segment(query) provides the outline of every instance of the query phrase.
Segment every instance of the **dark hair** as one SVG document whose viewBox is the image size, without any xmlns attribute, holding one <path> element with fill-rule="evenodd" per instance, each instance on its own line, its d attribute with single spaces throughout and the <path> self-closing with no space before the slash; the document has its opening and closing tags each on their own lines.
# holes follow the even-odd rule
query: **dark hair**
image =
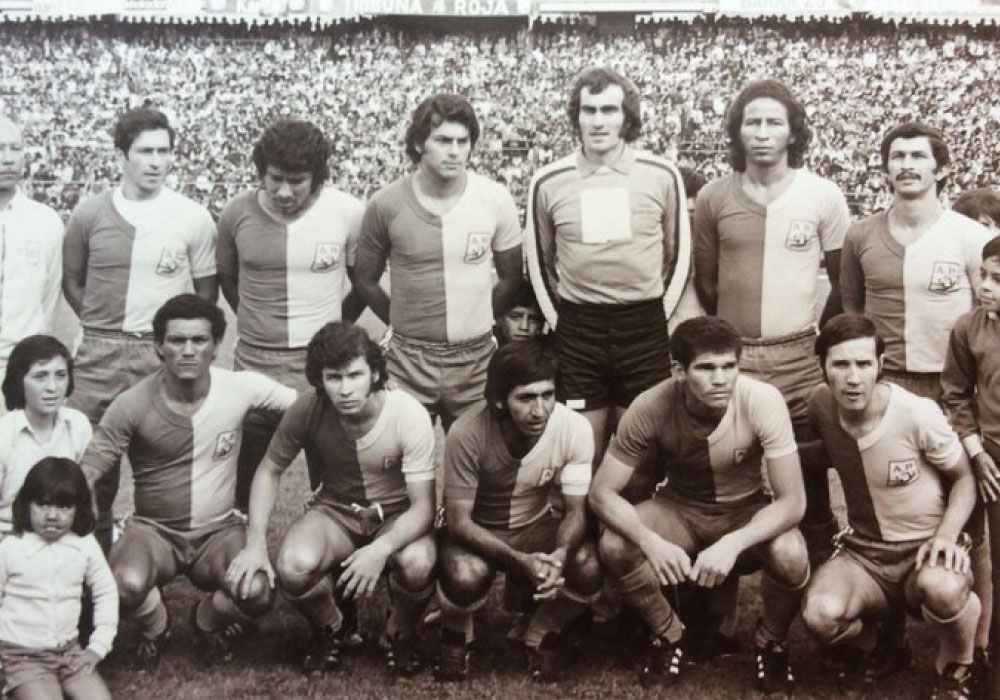
<svg viewBox="0 0 1000 700">
<path fill-rule="evenodd" d="M 638 139 L 642 126 L 640 96 L 637 88 L 633 82 L 618 72 L 608 67 L 592 67 L 579 74 L 573 86 L 567 108 L 567 113 L 574 133 L 579 137 L 580 133 L 579 116 L 582 92 L 585 87 L 590 94 L 602 93 L 609 85 L 618 85 L 623 91 L 622 109 L 624 115 L 621 136 L 626 143 L 633 143 Z"/>
<path fill-rule="evenodd" d="M 76 462 L 70 459 L 61 457 L 45 457 L 35 464 L 28 472 L 12 506 L 12 519 L 13 531 L 18 534 L 31 531 L 30 508 L 31 503 L 77 508 L 71 530 L 81 537 L 93 531 L 96 522 L 92 507 L 91 494 L 82 470 Z"/>
<path fill-rule="evenodd" d="M 307 346 L 305 373 L 307 381 L 314 387 L 321 398 L 326 398 L 323 382 L 322 372 L 324 368 L 335 369 L 343 368 L 359 357 L 364 357 L 373 375 L 377 375 L 371 386 L 372 392 L 384 388 L 387 378 L 386 362 L 382 350 L 361 327 L 349 322 L 338 321 L 327 323 L 314 334 Z"/>
<path fill-rule="evenodd" d="M 952 210 L 978 222 L 984 216 L 989 218 L 994 224 L 1000 226 L 1000 194 L 988 187 L 982 187 L 967 191 L 959 195 L 952 203 Z"/>
<path fill-rule="evenodd" d="M 215 304 L 195 294 L 181 294 L 168 299 L 156 312 L 152 321 L 154 340 L 157 345 L 162 344 L 165 338 L 168 321 L 179 319 L 203 319 L 210 322 L 213 339 L 217 343 L 221 342 L 226 330 L 226 321 L 222 310 Z"/>
<path fill-rule="evenodd" d="M 1000 257 L 1000 236 L 996 236 L 985 244 L 982 250 L 982 260 L 986 260 L 987 258 Z"/>
<path fill-rule="evenodd" d="M 703 316 L 686 320 L 677 326 L 670 338 L 670 352 L 673 360 L 677 362 L 686 370 L 699 355 L 706 353 L 723 353 L 732 351 L 738 360 L 742 351 L 742 340 L 731 324 L 717 317 Z"/>
<path fill-rule="evenodd" d="M 523 307 L 540 311 L 540 307 L 531 285 L 526 283 L 523 283 L 518 286 L 517 290 L 502 313 L 506 314 L 516 307 Z"/>
<path fill-rule="evenodd" d="M 173 149 L 176 135 L 167 118 L 161 111 L 155 109 L 143 107 L 126 112 L 118 120 L 114 129 L 114 147 L 127 155 L 134 141 L 143 131 L 165 130 L 168 132 L 170 148 Z"/>
<path fill-rule="evenodd" d="M 741 137 L 741 131 L 745 108 L 752 101 L 762 98 L 770 98 L 783 104 L 787 112 L 791 137 L 787 149 L 788 165 L 793 168 L 799 168 L 804 165 L 805 155 L 812 138 L 812 133 L 806 122 L 806 113 L 803 105 L 783 82 L 772 79 L 766 79 L 749 83 L 737 96 L 726 115 L 726 132 L 729 140 L 730 162 L 733 170 L 741 172 L 746 171 L 746 157 Z"/>
<path fill-rule="evenodd" d="M 309 122 L 298 120 L 283 119 L 276 122 L 267 128 L 253 148 L 252 159 L 256 167 L 259 177 L 263 179 L 269 165 L 287 172 L 310 172 L 312 192 L 316 192 L 329 177 L 329 167 L 330 145 L 319 128 Z"/>
<path fill-rule="evenodd" d="M 497 349 L 489 361 L 484 395 L 491 411 L 496 411 L 497 402 L 505 407 L 507 398 L 516 387 L 547 380 L 556 380 L 558 369 L 557 357 L 547 344 L 535 339 L 509 342 Z"/>
<path fill-rule="evenodd" d="M 74 387 L 73 376 L 73 358 L 66 346 L 57 339 L 48 335 L 32 335 L 23 339 L 15 345 L 8 358 L 7 371 L 2 383 L 2 390 L 7 410 L 23 409 L 26 404 L 24 389 L 24 380 L 34 364 L 48 361 L 56 357 L 61 357 L 65 360 L 69 376 L 66 393 L 67 397 L 71 395 Z"/>
<path fill-rule="evenodd" d="M 417 107 L 413 113 L 405 135 L 405 151 L 413 164 L 420 163 L 423 146 L 433 130 L 445 122 L 455 122 L 463 125 L 468 129 L 471 147 L 475 147 L 481 131 L 473 106 L 463 96 L 447 93 L 439 93 L 425 99 Z"/>
<path fill-rule="evenodd" d="M 863 338 L 872 338 L 875 342 L 877 357 L 883 355 L 885 347 L 884 341 L 873 321 L 863 314 L 849 313 L 844 313 L 833 317 L 826 322 L 815 342 L 815 353 L 819 359 L 821 366 L 825 366 L 825 361 L 830 349 L 835 346 L 848 341 Z"/>
<path fill-rule="evenodd" d="M 912 121 L 900 124 L 889 130 L 882 139 L 880 146 L 881 161 L 882 169 L 887 173 L 889 159 L 892 143 L 898 139 L 909 139 L 923 137 L 927 138 L 935 161 L 936 171 L 946 167 L 951 163 L 949 150 L 942 131 L 926 124 Z M 947 178 L 942 176 L 936 183 L 936 190 L 939 194 L 943 190 Z M 890 181 L 890 191 L 892 186 Z"/>
</svg>

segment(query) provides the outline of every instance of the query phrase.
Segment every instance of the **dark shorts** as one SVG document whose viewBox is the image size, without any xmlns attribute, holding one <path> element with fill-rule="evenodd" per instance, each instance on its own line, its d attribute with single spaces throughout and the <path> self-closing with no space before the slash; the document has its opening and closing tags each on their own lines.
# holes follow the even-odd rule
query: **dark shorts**
<svg viewBox="0 0 1000 700">
<path fill-rule="evenodd" d="M 355 549 L 367 545 L 390 527 L 406 509 L 405 505 L 392 511 L 380 510 L 376 505 L 363 508 L 334 502 L 317 498 L 309 502 L 306 507 L 307 512 L 315 511 L 325 516 L 333 522 L 347 535 Z"/>
<path fill-rule="evenodd" d="M 559 306 L 559 320 L 555 335 L 555 347 L 559 361 L 558 398 L 572 409 L 585 411 L 613 406 L 628 407 L 637 395 L 670 376 L 669 338 L 662 300 L 656 299 L 630 304 L 579 304 L 561 300 Z"/>
<path fill-rule="evenodd" d="M 49 649 L 37 649 L 6 642 L 0 642 L 0 664 L 7 691 L 12 691 L 22 685 L 55 677 L 61 685 L 83 671 L 70 671 L 70 664 L 82 650 L 75 639 L 63 645 Z"/>
</svg>

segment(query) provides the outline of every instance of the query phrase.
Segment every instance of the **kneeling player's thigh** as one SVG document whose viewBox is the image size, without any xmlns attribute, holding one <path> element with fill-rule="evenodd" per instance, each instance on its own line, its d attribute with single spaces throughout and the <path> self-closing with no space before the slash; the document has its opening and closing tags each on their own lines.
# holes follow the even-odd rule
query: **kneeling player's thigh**
<svg viewBox="0 0 1000 700">
<path fill-rule="evenodd" d="M 143 595 L 155 585 L 163 585 L 177 576 L 178 566 L 175 549 L 165 535 L 152 526 L 138 521 L 132 521 L 126 527 L 120 538 L 114 543 L 109 554 L 109 563 L 119 585 L 119 591 L 122 596 Z"/>
<path fill-rule="evenodd" d="M 191 561 L 188 574 L 191 581 L 200 588 L 207 590 L 215 590 L 226 587 L 226 573 L 230 563 L 246 545 L 246 527 L 241 523 L 234 523 L 207 536 L 198 549 Z"/>
<path fill-rule="evenodd" d="M 698 543 L 685 515 L 684 508 L 669 500 L 662 498 L 652 498 L 637 505 L 636 509 L 643 524 L 662 538 L 680 547 L 691 555 L 698 549 Z"/>
<path fill-rule="evenodd" d="M 813 574 L 806 593 L 806 607 L 813 600 L 824 598 L 842 601 L 843 615 L 846 619 L 855 619 L 866 614 L 878 614 L 888 609 L 889 602 L 884 591 L 873 576 L 863 565 L 852 556 L 842 551 L 817 569 Z"/>
<path fill-rule="evenodd" d="M 299 576 L 318 571 L 326 572 L 346 559 L 356 548 L 346 528 L 320 510 L 313 509 L 308 511 L 292 525 L 286 533 L 281 543 L 277 560 L 278 574 L 284 576 Z"/>
</svg>

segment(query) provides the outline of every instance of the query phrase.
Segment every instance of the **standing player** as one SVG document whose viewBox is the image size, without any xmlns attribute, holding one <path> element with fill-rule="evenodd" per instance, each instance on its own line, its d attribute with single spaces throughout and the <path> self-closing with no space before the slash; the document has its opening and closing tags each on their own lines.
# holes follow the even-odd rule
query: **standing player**
<svg viewBox="0 0 1000 700">
<path fill-rule="evenodd" d="M 63 224 L 58 214 L 52 209 L 28 197 L 18 186 L 24 171 L 24 144 L 21 129 L 8 118 L 0 116 L 0 383 L 5 375 L 9 355 L 16 343 L 27 336 L 49 332 L 59 296 L 62 277 L 62 258 Z M 0 416 L 7 411 L 0 404 Z"/>
<path fill-rule="evenodd" d="M 359 243 L 355 279 L 358 292 L 376 315 L 393 328 L 387 361 L 390 377 L 417 398 L 447 429 L 461 411 L 482 398 L 488 360 L 495 348 L 491 331 L 494 319 L 507 309 L 520 283 L 522 263 L 521 236 L 516 207 L 509 193 L 500 185 L 466 169 L 469 156 L 479 137 L 479 125 L 471 104 L 459 95 L 438 94 L 424 100 L 415 110 L 405 138 L 407 154 L 417 169 L 377 192 L 366 209 Z M 389 260 L 391 298 L 378 284 Z"/>
<path fill-rule="evenodd" d="M 264 576 L 254 578 L 239 592 L 225 580 L 227 567 L 246 542 L 245 520 L 234 510 L 236 464 L 244 415 L 253 408 L 283 411 L 295 400 L 295 391 L 252 371 L 235 373 L 212 365 L 226 326 L 222 311 L 213 303 L 191 294 L 171 298 L 155 313 L 152 323 L 155 347 L 162 368 L 116 398 L 106 412 L 81 463 L 91 484 L 114 468 L 124 453 L 129 455 L 135 490 L 135 514 L 111 549 L 109 560 L 118 585 L 122 613 L 139 624 L 141 639 L 137 654 L 139 662 L 150 666 L 159 660 L 168 630 L 168 617 L 159 589 L 182 572 L 207 594 L 191 610 L 191 627 L 208 652 L 229 657 L 232 638 L 249 624 L 246 615 L 259 616 L 269 608 L 273 593 Z"/>
<path fill-rule="evenodd" d="M 316 673 L 336 669 L 343 640 L 342 622 L 329 573 L 334 572 L 337 587 L 346 599 L 369 596 L 386 570 L 392 610 L 388 625 L 389 665 L 398 673 L 411 676 L 423 668 L 415 632 L 422 612 L 433 591 L 435 548 L 431 532 L 434 514 L 434 433 L 428 414 L 407 392 L 385 389 L 386 371 L 382 352 L 360 327 L 335 321 L 318 330 L 308 345 L 305 373 L 314 391 L 302 394 L 284 416 L 253 482 L 250 495 L 249 532 L 246 548 L 231 564 L 226 580 L 241 591 L 251 591 L 255 575 L 262 570 L 273 581 L 275 574 L 267 556 L 266 533 L 281 476 L 303 448 L 309 470 L 321 477 L 321 484 L 302 517 L 285 533 L 275 567 L 284 591 L 313 627 L 313 639 L 303 663 L 307 671 Z"/>
<path fill-rule="evenodd" d="M 591 425 L 595 441 L 595 467 L 599 463 L 617 420 L 636 395 L 670 375 L 667 320 L 678 302 L 690 270 L 690 233 L 681 174 L 671 162 L 632 147 L 642 128 L 639 93 L 633 83 L 609 67 L 585 69 L 573 86 L 567 109 L 570 122 L 580 141 L 580 150 L 549 165 L 534 175 L 528 196 L 526 248 L 529 275 L 543 313 L 555 332 L 555 346 L 560 365 L 559 397 L 567 406 L 581 412 Z"/>
<path fill-rule="evenodd" d="M 809 401 L 809 413 L 843 485 L 850 530 L 841 536 L 839 552 L 816 571 L 806 596 L 803 616 L 809 630 L 825 643 L 858 648 L 867 652 L 861 664 L 852 663 L 853 668 L 878 666 L 887 649 L 879 645 L 869 622 L 893 609 L 904 609 L 934 625 L 939 635 L 939 647 L 935 663 L 939 679 L 934 698 L 968 699 L 974 636 L 981 605 L 977 595 L 970 593 L 971 579 L 967 537 L 961 533 L 975 503 L 975 482 L 961 444 L 937 404 L 881 379 L 884 345 L 874 323 L 864 316 L 847 314 L 832 319 L 822 330 L 815 346 L 828 384 L 815 390 Z"/>
<path fill-rule="evenodd" d="M 704 310 L 729 322 L 743 338 L 740 372 L 770 382 L 780 390 L 791 414 L 802 465 L 807 497 L 806 515 L 801 525 L 814 563 L 830 552 L 829 539 L 837 531 L 829 501 L 828 469 L 807 419 L 806 402 L 811 390 L 823 381 L 813 350 L 817 324 L 814 309 L 820 269 L 824 263 L 831 287 L 819 323 L 840 312 L 839 276 L 840 252 L 850 215 L 843 194 L 835 184 L 802 168 L 811 137 L 804 107 L 785 85 L 773 79 L 748 84 L 737 96 L 725 118 L 733 173 L 705 185 L 697 199 L 694 218 L 695 284 Z"/>
<path fill-rule="evenodd" d="M 741 339 L 731 325 L 715 317 L 701 317 L 682 322 L 671 337 L 674 376 L 641 394 L 626 412 L 591 486 L 590 504 L 607 527 L 599 542 L 601 560 L 617 581 L 624 601 L 649 626 L 651 637 L 647 653 L 640 665 L 640 681 L 676 682 L 684 652 L 684 628 L 660 588 L 689 581 L 709 589 L 721 585 L 742 558 L 761 565 L 765 569 L 761 585 L 763 612 L 755 632 L 758 686 L 767 693 L 782 689 L 792 681 L 784 639 L 797 611 L 810 571 L 805 542 L 796 527 L 805 509 L 805 495 L 791 421 L 780 394 L 773 386 L 739 374 Z M 668 479 L 653 498 L 633 506 L 620 495 L 650 447 L 659 447 Z M 764 494 L 762 460 L 765 456 L 772 499 Z"/>
<path fill-rule="evenodd" d="M 466 641 L 474 612 L 484 604 L 496 572 L 501 569 L 508 577 L 507 585 L 526 586 L 540 603 L 530 619 L 524 638 L 532 678 L 544 681 L 555 680 L 565 662 L 559 658 L 560 632 L 584 611 L 600 590 L 601 575 L 593 544 L 583 544 L 586 527 L 585 500 L 591 478 L 592 440 L 588 422 L 555 400 L 556 359 L 538 340 L 507 343 L 490 359 L 484 405 L 465 413 L 448 435 L 445 453 L 445 495 L 447 530 L 440 556 L 438 589 L 442 612 L 442 634 L 440 660 L 436 675 L 439 680 L 462 680 L 467 674 Z M 560 515 L 550 506 L 549 493 L 558 487 L 565 509 Z"/>
<path fill-rule="evenodd" d="M 308 387 L 305 377 L 306 345 L 317 330 L 328 322 L 344 318 L 353 321 L 364 307 L 350 287 L 363 204 L 359 200 L 334 188 L 323 187 L 329 175 L 329 144 L 320 130 L 308 121 L 281 120 L 267 128 L 252 151 L 261 186 L 238 196 L 228 203 L 220 216 L 217 255 L 219 277 L 223 294 L 237 314 L 237 339 L 233 368 L 256 371 L 301 391 Z M 252 477 L 278 424 L 261 412 L 250 412 L 245 425 L 237 479 L 237 507 L 246 511 Z"/>
<path fill-rule="evenodd" d="M 992 236 L 981 224 L 943 207 L 938 195 L 945 183 L 950 157 L 942 132 L 918 122 L 908 122 L 892 128 L 881 141 L 881 159 L 893 197 L 890 208 L 854 224 L 848 232 L 843 254 L 841 282 L 845 311 L 864 314 L 873 320 L 885 342 L 884 377 L 918 395 L 938 400 L 941 395 L 940 377 L 946 353 L 949 333 L 959 316 L 972 309 L 974 296 L 973 280 L 978 277 L 982 248 Z"/>
<path fill-rule="evenodd" d="M 114 142 L 122 157 L 123 172 L 121 186 L 79 203 L 68 223 L 63 251 L 63 290 L 70 307 L 76 312 L 83 327 L 83 338 L 75 360 L 75 391 L 69 403 L 87 415 L 95 427 L 114 398 L 160 366 L 151 332 L 153 314 L 168 298 L 191 291 L 214 303 L 217 295 L 214 222 L 206 209 L 165 186 L 165 179 L 172 163 L 175 133 L 163 113 L 143 107 L 123 114 L 115 126 Z M 95 535 L 106 549 L 111 545 L 111 508 L 118 489 L 119 465 L 115 463 L 97 486 L 98 523 Z"/>
</svg>

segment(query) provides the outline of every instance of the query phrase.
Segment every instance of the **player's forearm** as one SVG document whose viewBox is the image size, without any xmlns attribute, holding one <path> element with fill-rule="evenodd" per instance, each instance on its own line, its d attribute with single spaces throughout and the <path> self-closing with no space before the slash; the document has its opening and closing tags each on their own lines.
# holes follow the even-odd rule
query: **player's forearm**
<svg viewBox="0 0 1000 700">
<path fill-rule="evenodd" d="M 800 522 L 805 512 L 805 499 L 789 496 L 779 498 L 758 511 L 747 525 L 727 535 L 736 542 L 741 552 L 761 543 L 770 541 L 779 535 L 790 530 Z"/>
<path fill-rule="evenodd" d="M 238 310 L 239 298 L 238 278 L 236 275 L 224 274 L 219 274 L 219 282 L 223 296 L 234 312 Z"/>
<path fill-rule="evenodd" d="M 378 538 L 385 541 L 390 553 L 397 552 L 431 532 L 434 518 L 434 510 L 431 504 L 413 504 L 407 510 L 396 519 L 390 528 Z"/>
<path fill-rule="evenodd" d="M 506 570 L 519 570 L 522 566 L 522 554 L 484 528 L 475 523 L 470 518 L 453 522 L 449 514 L 448 533 L 458 542 L 470 550 L 499 565 Z"/>
<path fill-rule="evenodd" d="M 341 314 L 343 320 L 353 322 L 359 317 L 365 308 L 366 304 L 363 298 L 352 288 L 345 297 L 342 303 Z"/>
<path fill-rule="evenodd" d="M 265 456 L 265 461 L 259 466 L 252 482 L 248 506 L 247 547 L 266 547 L 266 534 L 270 516 L 274 506 L 281 474 L 280 470 Z"/>
<path fill-rule="evenodd" d="M 65 275 L 63 281 L 63 293 L 71 309 L 79 316 L 82 308 L 84 293 L 84 285 L 69 275 Z"/>
<path fill-rule="evenodd" d="M 390 297 L 382 288 L 378 281 L 363 278 L 359 275 L 354 287 L 361 299 L 383 323 L 389 324 L 390 302 Z"/>
<path fill-rule="evenodd" d="M 829 319 L 843 312 L 843 304 L 838 287 L 832 287 L 830 292 L 827 298 L 820 316 L 819 325 L 822 328 Z"/>
<path fill-rule="evenodd" d="M 556 539 L 556 548 L 565 551 L 568 559 L 577 550 L 582 542 L 586 529 L 586 517 L 583 507 L 575 509 L 568 510 L 564 516 L 557 530 Z"/>
<path fill-rule="evenodd" d="M 970 471 L 966 471 L 952 482 L 948 497 L 948 502 L 940 524 L 936 531 L 936 535 L 941 538 L 953 542 L 957 541 L 971 514 L 976 501 L 976 490 L 975 479 Z"/>
<path fill-rule="evenodd" d="M 643 547 L 643 543 L 652 532 L 643 524 L 635 507 L 615 491 L 606 489 L 592 489 L 589 496 L 589 502 L 594 511 L 603 523 L 636 546 Z"/>
<path fill-rule="evenodd" d="M 209 275 L 209 276 L 193 279 L 193 285 L 195 293 L 202 298 L 214 304 L 217 303 L 219 283 L 216 275 Z"/>
</svg>

